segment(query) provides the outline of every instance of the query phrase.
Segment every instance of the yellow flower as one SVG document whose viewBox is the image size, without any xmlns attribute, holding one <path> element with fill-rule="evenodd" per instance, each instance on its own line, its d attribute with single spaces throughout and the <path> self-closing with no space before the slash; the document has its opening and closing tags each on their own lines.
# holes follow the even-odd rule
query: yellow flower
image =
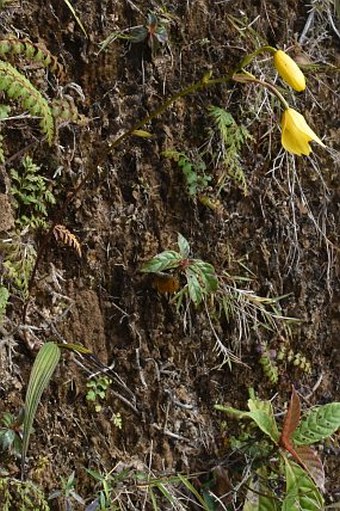
<svg viewBox="0 0 340 511">
<path fill-rule="evenodd" d="M 274 64 L 277 71 L 281 78 L 289 85 L 295 90 L 299 92 L 304 90 L 306 87 L 306 83 L 304 75 L 294 60 L 282 50 L 277 50 L 274 55 Z"/>
<path fill-rule="evenodd" d="M 308 125 L 303 115 L 291 108 L 289 108 L 284 111 L 282 118 L 282 133 L 281 142 L 285 150 L 293 154 L 300 155 L 310 155 L 311 149 L 309 142 L 313 140 L 322 146 L 325 147 L 323 143 L 315 133 Z"/>
</svg>

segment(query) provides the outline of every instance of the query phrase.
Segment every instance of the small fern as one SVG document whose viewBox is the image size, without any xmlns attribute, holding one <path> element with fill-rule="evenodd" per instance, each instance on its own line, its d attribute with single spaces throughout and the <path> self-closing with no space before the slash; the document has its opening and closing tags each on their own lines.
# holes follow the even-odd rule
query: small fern
<svg viewBox="0 0 340 511">
<path fill-rule="evenodd" d="M 163 152 L 163 156 L 164 156 L 176 162 L 181 169 L 182 169 L 186 184 L 188 193 L 191 198 L 196 198 L 200 193 L 204 192 L 207 188 L 212 177 L 205 174 L 206 168 L 206 164 L 198 154 L 193 160 L 190 160 L 186 154 L 173 149 L 170 149 Z"/>
<path fill-rule="evenodd" d="M 55 226 L 53 231 L 54 237 L 55 235 L 56 240 L 61 240 L 65 246 L 66 245 L 72 247 L 78 255 L 80 257 L 82 257 L 81 247 L 79 242 L 76 236 L 67 229 L 64 225 L 58 225 L 60 224 L 56 225 Z"/>
<path fill-rule="evenodd" d="M 1 511 L 11 511 L 15 510 L 20 511 L 49 511 L 50 507 L 41 490 L 30 481 L 20 481 L 11 477 L 0 477 L 0 493 Z"/>
<path fill-rule="evenodd" d="M 11 285 L 18 290 L 19 293 L 25 300 L 28 296 L 29 282 L 36 258 L 36 252 L 34 247 L 31 243 L 23 242 L 22 237 L 18 234 L 15 233 L 11 238 L 0 244 L 0 248 L 4 256 L 3 267 L 5 271 L 4 273 L 4 277 L 9 280 Z"/>
<path fill-rule="evenodd" d="M 3 286 L 0 286 L 0 326 L 2 322 L 5 314 L 7 304 L 9 296 L 9 294 L 7 288 Z"/>
<path fill-rule="evenodd" d="M 47 179 L 39 174 L 40 167 L 35 164 L 29 156 L 25 156 L 23 160 L 23 172 L 19 173 L 16 169 L 11 169 L 10 174 L 12 181 L 11 192 L 14 199 L 14 206 L 19 212 L 16 222 L 20 229 L 24 229 L 28 227 L 31 229 L 36 229 L 40 227 L 45 228 L 47 225 L 46 219 L 48 214 L 46 205 L 55 203 L 55 199 L 53 194 L 47 187 Z"/>
<path fill-rule="evenodd" d="M 227 170 L 227 175 L 223 174 L 219 180 L 219 193 L 225 185 L 227 177 L 228 175 L 242 190 L 244 195 L 248 194 L 247 183 L 240 159 L 240 156 L 242 148 L 247 139 L 252 139 L 251 135 L 245 127 L 236 123 L 232 115 L 227 111 L 222 108 L 214 106 L 209 107 L 209 114 L 212 118 L 216 129 L 217 129 L 221 141 L 224 164 Z"/>
<path fill-rule="evenodd" d="M 0 91 L 2 91 L 11 99 L 17 100 L 24 109 L 28 110 L 31 115 L 40 117 L 41 119 L 39 124 L 42 131 L 46 136 L 49 145 L 52 144 L 54 133 L 54 121 L 52 113 L 47 101 L 28 79 L 13 67 L 10 63 L 6 62 L 0 61 Z"/>
<path fill-rule="evenodd" d="M 36 44 L 26 38 L 21 40 L 12 35 L 4 39 L 0 40 L 0 57 L 7 55 L 20 55 L 25 57 L 32 62 L 38 63 L 56 73 L 57 75 L 62 76 L 63 72 L 63 69 L 61 65 L 57 60 L 57 58 L 50 53 L 45 46 L 40 43 Z"/>
</svg>

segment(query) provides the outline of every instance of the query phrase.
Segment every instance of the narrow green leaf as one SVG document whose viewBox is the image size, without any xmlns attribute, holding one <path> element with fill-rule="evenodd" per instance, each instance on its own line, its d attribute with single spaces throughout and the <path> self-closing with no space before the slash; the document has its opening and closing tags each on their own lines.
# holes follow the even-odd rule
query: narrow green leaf
<svg viewBox="0 0 340 511">
<path fill-rule="evenodd" d="M 64 0 L 65 3 L 68 7 L 75 19 L 79 26 L 83 32 L 86 38 L 88 37 L 87 33 L 81 21 L 77 15 L 74 8 L 73 7 L 69 0 Z"/>
<path fill-rule="evenodd" d="M 242 411 L 235 408 L 217 404 L 213 406 L 215 410 L 221 411 L 232 417 L 238 418 L 239 419 L 246 418 L 250 418 L 249 416 L 249 412 L 245 411 Z"/>
<path fill-rule="evenodd" d="M 43 392 L 47 386 L 59 361 L 61 352 L 57 344 L 53 342 L 48 342 L 42 346 L 34 362 L 30 377 L 26 394 L 25 405 L 25 415 L 23 425 L 22 459 L 21 468 L 23 477 L 25 463 L 34 417 Z"/>
<path fill-rule="evenodd" d="M 147 273 L 152 273 L 166 270 L 178 267 L 181 260 L 182 260 L 182 256 L 178 252 L 172 251 L 163 251 L 152 259 L 143 264 L 141 271 Z"/>
<path fill-rule="evenodd" d="M 340 428 L 340 402 L 334 402 L 318 407 L 312 408 L 307 416 L 303 418 L 300 424 L 293 434 L 293 440 L 296 445 L 309 445 L 320 441 L 328 437 Z"/>
<path fill-rule="evenodd" d="M 178 243 L 179 251 L 183 259 L 188 258 L 190 253 L 190 247 L 189 243 L 186 239 L 182 234 L 178 233 Z"/>
</svg>

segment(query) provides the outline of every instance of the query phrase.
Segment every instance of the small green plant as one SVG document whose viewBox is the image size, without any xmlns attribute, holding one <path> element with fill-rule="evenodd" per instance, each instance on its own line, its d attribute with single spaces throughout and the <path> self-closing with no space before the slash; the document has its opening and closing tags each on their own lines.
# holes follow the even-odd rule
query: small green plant
<svg viewBox="0 0 340 511">
<path fill-rule="evenodd" d="M 74 501 L 84 506 L 85 502 L 79 494 L 75 490 L 75 483 L 76 485 L 75 476 L 75 472 L 72 472 L 70 476 L 66 479 L 62 478 L 61 481 L 61 489 L 53 492 L 48 498 L 49 502 L 51 500 L 58 499 L 59 503 L 61 501 L 63 508 L 68 511 L 72 511 L 74 508 L 72 502 Z"/>
<path fill-rule="evenodd" d="M 254 391 L 250 389 L 250 398 L 248 402 L 249 411 L 242 411 L 234 408 L 221 405 L 215 405 L 216 410 L 222 411 L 233 418 L 251 420 L 266 436 L 268 443 L 273 449 L 267 463 L 262 459 L 261 464 L 247 483 L 248 491 L 244 509 L 265 509 L 269 511 L 295 511 L 302 510 L 315 511 L 323 509 L 323 498 L 321 493 L 324 489 L 325 476 L 321 460 L 317 452 L 310 448 L 311 444 L 319 442 L 331 436 L 340 426 L 340 403 L 335 402 L 312 408 L 300 422 L 300 398 L 293 387 L 290 403 L 280 432 L 275 418 L 271 402 L 259 400 L 255 395 Z M 273 476 L 278 473 L 284 477 L 286 484 L 285 494 L 281 495 L 279 480 L 276 488 L 271 487 L 266 483 L 269 479 L 276 480 Z"/>
<path fill-rule="evenodd" d="M 7 303 L 8 303 L 9 293 L 6 287 L 0 285 L 0 326 L 3 321 L 4 316 L 5 314 Z"/>
<path fill-rule="evenodd" d="M 112 414 L 111 420 L 115 427 L 119 429 L 122 429 L 123 425 L 123 419 L 120 413 L 121 412 L 117 412 Z"/>
<path fill-rule="evenodd" d="M 42 491 L 30 481 L 22 481 L 9 477 L 0 477 L 0 493 L 1 511 L 50 511 L 50 508 L 46 500 Z"/>
<path fill-rule="evenodd" d="M 47 228 L 48 205 L 56 203 L 53 193 L 47 188 L 48 180 L 39 173 L 41 167 L 35 164 L 30 156 L 26 155 L 21 163 L 23 168 L 20 172 L 14 169 L 9 170 L 12 182 L 11 191 L 14 201 L 14 206 L 17 211 L 17 216 L 16 223 L 21 230 L 27 228 L 32 229 L 43 228 Z"/>
<path fill-rule="evenodd" d="M 54 121 L 52 113 L 47 101 L 42 95 L 27 78 L 8 62 L 0 61 L 0 91 L 3 91 L 7 95 L 9 99 L 13 99 L 18 101 L 24 109 L 28 110 L 32 116 L 37 116 L 41 119 L 39 123 L 41 130 L 46 136 L 49 145 L 52 144 L 54 133 Z"/>
<path fill-rule="evenodd" d="M 175 161 L 182 170 L 184 177 L 188 194 L 190 198 L 195 199 L 208 189 L 209 183 L 212 177 L 206 174 L 206 165 L 202 158 L 199 154 L 196 154 L 194 159 L 191 160 L 185 153 L 170 149 L 162 153 L 165 157 Z"/>
<path fill-rule="evenodd" d="M 92 402 L 94 405 L 96 412 L 100 412 L 102 408 L 102 405 L 99 400 L 103 401 L 106 399 L 107 391 L 113 381 L 109 377 L 105 376 L 99 376 L 92 379 L 86 383 L 88 390 L 86 396 L 86 400 Z"/>
<path fill-rule="evenodd" d="M 187 240 L 179 232 L 178 237 L 178 252 L 171 250 L 164 251 L 157 255 L 142 266 L 141 271 L 145 273 L 153 273 L 173 271 L 177 272 L 185 277 L 186 285 L 175 294 L 174 299 L 177 304 L 178 309 L 181 305 L 184 298 L 188 298 L 197 307 L 210 295 L 214 293 L 218 287 L 218 280 L 213 266 L 209 263 L 205 262 L 200 259 L 194 259 L 189 257 L 190 253 L 190 246 Z"/>
<path fill-rule="evenodd" d="M 22 445 L 22 427 L 24 416 L 23 410 L 16 418 L 12 413 L 6 412 L 4 413 L 1 419 L 0 434 L 0 449 L 4 451 L 8 451 L 13 454 L 17 457 L 20 457 L 21 453 Z"/>
<path fill-rule="evenodd" d="M 219 194 L 226 184 L 228 178 L 232 179 L 237 186 L 242 190 L 244 195 L 248 195 L 248 190 L 246 178 L 242 167 L 241 156 L 242 149 L 247 140 L 251 140 L 252 137 L 248 130 L 242 125 L 238 125 L 232 115 L 224 109 L 212 105 L 209 109 L 209 114 L 213 121 L 214 125 L 213 135 L 217 133 L 218 138 L 217 145 L 220 149 L 220 153 L 214 149 L 214 159 L 218 161 L 222 158 L 224 170 L 218 181 L 218 190 L 217 194 Z"/>
<path fill-rule="evenodd" d="M 261 355 L 259 360 L 265 375 L 268 379 L 271 384 L 275 385 L 278 381 L 279 376 L 277 366 L 275 363 L 275 357 L 271 350 L 269 350 L 263 342 L 260 346 Z"/>
<path fill-rule="evenodd" d="M 116 494 L 119 490 L 119 483 L 125 479 L 129 473 L 128 468 L 118 473 L 114 473 L 114 469 L 108 472 L 103 474 L 96 470 L 90 469 L 86 469 L 86 471 L 97 483 L 97 493 L 98 495 L 94 501 L 90 505 L 92 510 L 101 511 L 119 511 L 119 506 L 114 504 Z"/>
<path fill-rule="evenodd" d="M 4 275 L 5 279 L 8 279 L 10 284 L 23 299 L 27 299 L 29 293 L 28 292 L 29 282 L 36 259 L 36 251 L 30 239 L 26 241 L 19 233 L 13 233 L 10 238 L 0 242 L 0 246 L 5 256 L 2 264 L 4 269 Z"/>
<path fill-rule="evenodd" d="M 169 20 L 169 16 L 164 15 L 158 15 L 150 10 L 146 17 L 146 21 L 144 25 L 139 25 L 130 29 L 112 32 L 100 45 L 102 51 L 111 43 L 118 39 L 123 39 L 131 41 L 133 43 L 146 43 L 150 49 L 152 57 L 154 58 L 161 45 L 165 45 L 168 40 L 168 34 L 166 29 L 166 25 Z"/>
</svg>

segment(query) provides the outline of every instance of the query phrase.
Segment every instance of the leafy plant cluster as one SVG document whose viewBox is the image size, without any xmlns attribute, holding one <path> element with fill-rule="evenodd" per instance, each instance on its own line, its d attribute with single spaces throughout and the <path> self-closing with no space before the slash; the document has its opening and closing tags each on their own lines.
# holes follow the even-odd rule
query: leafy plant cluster
<svg viewBox="0 0 340 511">
<path fill-rule="evenodd" d="M 107 391 L 113 381 L 109 377 L 105 376 L 98 376 L 100 377 L 93 378 L 87 382 L 86 386 L 88 390 L 86 396 L 87 401 L 92 402 L 94 405 L 96 412 L 100 412 L 102 408 L 100 401 L 104 401 L 106 398 Z"/>
<path fill-rule="evenodd" d="M 294 511 L 302 510 L 315 511 L 323 509 L 324 501 L 322 494 L 324 490 L 325 477 L 322 462 L 317 452 L 309 446 L 330 437 L 340 426 L 340 403 L 335 402 L 310 409 L 306 416 L 300 421 L 301 409 L 300 400 L 294 388 L 281 432 L 279 430 L 270 401 L 262 401 L 256 397 L 254 391 L 250 389 L 250 398 L 248 402 L 249 411 L 242 411 L 225 405 L 215 405 L 215 409 L 223 412 L 235 419 L 253 421 L 265 436 L 271 448 L 266 463 L 262 459 L 258 466 L 254 466 L 254 473 L 247 482 L 248 490 L 243 510 Z M 285 493 L 282 499 L 279 484 L 276 489 L 268 485 L 268 481 L 278 481 L 277 474 L 285 478 Z M 254 448 L 253 441 L 248 442 Z M 275 458 L 275 466 L 272 464 Z"/>
<path fill-rule="evenodd" d="M 211 187 L 213 179 L 213 169 L 222 166 L 223 169 L 216 181 L 217 190 L 214 194 L 216 198 L 225 187 L 229 179 L 247 195 L 247 181 L 243 169 L 241 158 L 243 147 L 246 142 L 252 138 L 248 130 L 242 125 L 238 125 L 230 112 L 222 108 L 214 106 L 210 106 L 208 110 L 209 115 L 213 122 L 213 126 L 208 131 L 209 138 L 208 149 L 203 149 L 193 152 L 193 157 L 189 156 L 186 152 L 180 152 L 175 149 L 169 149 L 163 152 L 163 156 L 176 162 L 183 173 L 188 194 L 191 199 L 199 199 L 201 203 L 215 209 L 214 204 L 209 201 L 209 187 Z"/>
<path fill-rule="evenodd" d="M 13 200 L 14 207 L 17 211 L 17 215 L 16 224 L 20 230 L 28 229 L 33 230 L 47 227 L 47 222 L 48 212 L 47 207 L 56 203 L 55 197 L 48 187 L 48 179 L 40 174 L 41 167 L 35 164 L 30 156 L 27 155 L 23 158 L 21 171 L 11 168 L 10 175 L 12 181 L 11 190 L 14 201 Z"/>
</svg>

